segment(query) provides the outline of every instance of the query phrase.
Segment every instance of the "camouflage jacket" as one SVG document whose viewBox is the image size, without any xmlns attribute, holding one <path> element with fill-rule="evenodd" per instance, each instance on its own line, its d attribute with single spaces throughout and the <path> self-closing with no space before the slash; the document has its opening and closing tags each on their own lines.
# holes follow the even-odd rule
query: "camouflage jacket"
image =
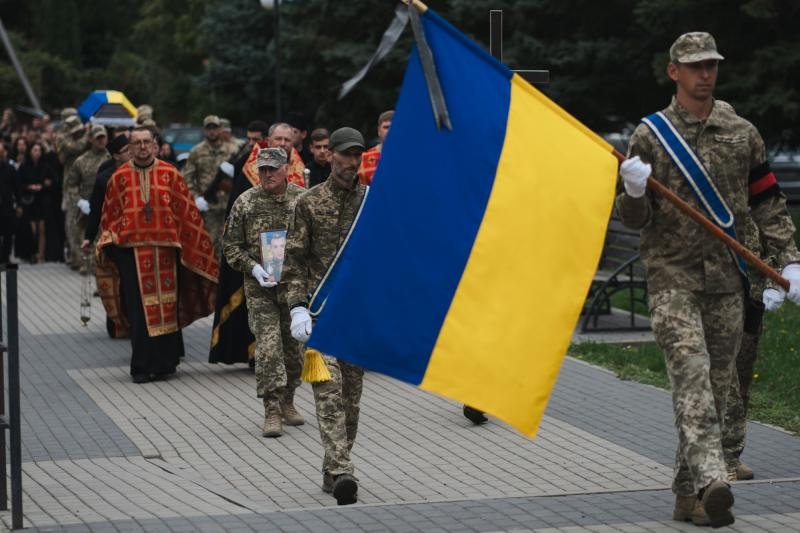
<svg viewBox="0 0 800 533">
<path fill-rule="evenodd" d="M 288 183 L 285 194 L 278 196 L 267 193 L 259 184 L 242 193 L 235 201 L 225 224 L 223 235 L 223 253 L 231 267 L 246 274 L 245 279 L 252 279 L 249 275 L 255 265 L 261 263 L 260 233 L 269 230 L 289 229 L 288 228 L 297 197 L 306 190 L 292 183 Z"/>
<path fill-rule="evenodd" d="M 204 140 L 191 150 L 183 170 L 184 178 L 192 194 L 196 197 L 204 193 L 216 176 L 220 164 L 228 160 L 232 153 L 232 145 L 221 142 L 216 147 Z M 209 210 L 225 210 L 228 203 L 228 192 L 219 188 L 216 192 L 216 202 L 209 204 Z"/>
<path fill-rule="evenodd" d="M 77 158 L 88 149 L 89 145 L 88 137 L 84 135 L 77 140 L 70 135 L 65 135 L 58 139 L 56 145 L 58 154 L 63 166 L 63 176 L 67 176 L 71 167 Z"/>
<path fill-rule="evenodd" d="M 324 275 L 344 240 L 353 222 L 364 197 L 366 189 L 365 185 L 357 184 L 353 190 L 339 188 L 330 177 L 324 182 L 312 188 L 298 198 L 292 219 L 289 227 L 282 281 L 287 288 L 287 301 L 290 308 L 308 303 L 309 292 L 313 291 Z"/>
<path fill-rule="evenodd" d="M 784 196 L 780 191 L 766 159 L 764 144 L 754 125 L 737 115 L 730 105 L 716 99 L 710 116 L 703 122 L 682 107 L 673 96 L 671 104 L 663 111 L 701 160 L 724 201 L 733 212 L 738 239 L 759 254 L 759 232 L 762 255 L 777 268 L 800 258 L 793 237 L 795 228 L 787 211 Z M 651 292 L 678 289 L 723 293 L 739 291 L 742 287 L 733 255 L 723 243 L 656 193 L 649 190 L 643 198 L 633 198 L 624 193 L 617 197 L 616 204 L 621 220 L 629 227 L 641 230 L 640 254 L 647 273 L 648 287 Z M 628 157 L 639 156 L 644 161 L 652 164 L 654 177 L 697 210 L 704 211 L 683 175 L 646 125 L 640 123 L 630 141 Z"/>
<path fill-rule="evenodd" d="M 100 150 L 91 149 L 78 157 L 65 175 L 64 185 L 67 190 L 81 198 L 88 199 L 91 195 L 98 169 L 102 163 L 112 158 L 107 150 L 104 148 Z"/>
</svg>

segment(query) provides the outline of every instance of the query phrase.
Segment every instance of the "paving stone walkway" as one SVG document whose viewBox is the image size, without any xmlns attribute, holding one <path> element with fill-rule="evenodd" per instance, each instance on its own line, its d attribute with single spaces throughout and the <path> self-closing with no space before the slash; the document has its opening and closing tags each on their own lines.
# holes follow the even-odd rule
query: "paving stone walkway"
<svg viewBox="0 0 800 533">
<path fill-rule="evenodd" d="M 206 363 L 211 324 L 210 316 L 184 330 L 187 357 L 172 380 L 136 385 L 128 377 L 130 341 L 108 339 L 100 299 L 94 299 L 91 319 L 85 328 L 79 318 L 80 277 L 60 264 L 22 266 L 19 272 L 23 441 L 24 525 L 32 531 L 470 531 L 474 532 L 687 531 L 697 528 L 670 520 L 673 498 L 669 490 L 675 442 L 669 392 L 617 379 L 613 373 L 567 358 L 537 438 L 531 441 L 497 420 L 476 428 L 461 416 L 459 404 L 371 372 L 366 375 L 359 434 L 353 453 L 360 484 L 358 505 L 342 508 L 320 489 L 321 448 L 310 387 L 305 383 L 298 392 L 298 407 L 308 421 L 303 427 L 287 428 L 280 439 L 260 438 L 263 408 L 255 396 L 254 377 L 245 365 L 211 365 Z M 737 524 L 730 531 L 800 531 L 800 438 L 752 422 L 745 460 L 757 471 L 757 480 L 735 484 Z M 9 511 L 0 512 L 5 528 L 12 522 Z"/>
</svg>

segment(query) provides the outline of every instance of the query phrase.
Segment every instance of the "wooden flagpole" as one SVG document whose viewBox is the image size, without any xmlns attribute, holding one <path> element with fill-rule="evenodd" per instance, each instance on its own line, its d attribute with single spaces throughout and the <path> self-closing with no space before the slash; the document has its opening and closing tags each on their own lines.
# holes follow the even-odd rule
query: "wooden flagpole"
<svg viewBox="0 0 800 533">
<path fill-rule="evenodd" d="M 739 255 L 749 264 L 779 285 L 785 290 L 789 290 L 791 284 L 776 271 L 736 240 L 731 237 L 709 219 L 651 176 L 650 176 L 647 183 L 647 187 L 655 191 L 695 221 Z M 412 5 L 421 13 L 425 13 L 428 8 L 421 0 L 401 0 L 405 3 Z M 612 154 L 621 162 L 625 161 L 626 157 L 614 148 Z"/>
<path fill-rule="evenodd" d="M 706 229 L 723 242 L 736 253 L 742 257 L 745 261 L 788 291 L 790 285 L 788 281 L 739 242 L 728 235 L 718 226 L 710 220 L 705 215 L 694 208 L 650 175 L 647 182 L 647 187 L 652 189 Z M 613 148 L 613 153 L 620 163 L 626 160 L 625 156 Z"/>
</svg>

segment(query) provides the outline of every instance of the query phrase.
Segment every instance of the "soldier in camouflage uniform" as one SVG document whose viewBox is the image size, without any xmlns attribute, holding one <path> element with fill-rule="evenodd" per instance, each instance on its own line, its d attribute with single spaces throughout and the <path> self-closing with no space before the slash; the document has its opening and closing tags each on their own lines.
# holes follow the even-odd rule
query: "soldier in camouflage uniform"
<svg viewBox="0 0 800 533">
<path fill-rule="evenodd" d="M 755 363 L 759 355 L 758 347 L 762 329 L 762 320 L 766 305 L 761 300 L 761 296 L 767 287 L 767 279 L 759 272 L 750 272 L 751 285 L 750 296 L 746 301 L 744 324 L 741 345 L 737 356 L 728 396 L 724 418 L 722 442 L 730 481 L 754 479 L 754 471 L 740 459 L 745 446 L 747 414 L 750 396 L 750 387 L 753 380 Z M 757 239 L 758 233 L 757 228 L 749 236 L 751 241 L 743 243 L 751 250 L 759 252 L 773 268 L 779 268 L 776 258 L 768 256 L 761 242 Z"/>
<path fill-rule="evenodd" d="M 80 119 L 77 115 L 72 115 L 65 120 L 63 126 L 63 135 L 57 140 L 57 148 L 58 156 L 63 168 L 63 179 L 68 176 L 76 159 L 88 149 L 89 140 Z M 62 209 L 65 213 L 65 230 L 67 237 L 67 241 L 70 246 L 70 252 L 68 264 L 73 270 L 78 270 L 81 265 L 81 256 L 77 248 L 73 248 L 70 238 L 77 230 L 78 211 L 77 202 L 79 198 L 76 189 L 65 186 L 63 187 Z"/>
<path fill-rule="evenodd" d="M 101 164 L 112 158 L 106 148 L 107 142 L 107 134 L 105 128 L 100 125 L 94 125 L 90 131 L 91 146 L 89 150 L 77 158 L 67 174 L 65 174 L 64 187 L 75 200 L 73 204 L 67 212 L 69 217 L 73 217 L 72 224 L 68 225 L 69 232 L 67 236 L 70 250 L 74 250 L 76 256 L 81 247 L 90 209 L 88 200 L 93 189 L 97 172 Z M 89 268 L 93 270 L 93 254 L 89 254 Z M 86 266 L 81 261 L 80 272 L 86 274 Z"/>
<path fill-rule="evenodd" d="M 262 435 L 266 437 L 279 437 L 282 433 L 282 417 L 289 426 L 303 425 L 304 420 L 294 407 L 294 393 L 299 386 L 302 367 L 301 345 L 291 336 L 289 310 L 287 306 L 284 286 L 266 272 L 262 264 L 261 233 L 269 231 L 287 229 L 296 199 L 305 189 L 287 181 L 287 154 L 282 148 L 267 148 L 259 151 L 257 163 L 261 185 L 249 189 L 236 199 L 226 222 L 222 240 L 225 257 L 232 268 L 252 276 L 244 276 L 244 288 L 247 305 L 249 326 L 256 339 L 255 366 L 258 398 L 263 398 L 265 419 Z"/>
<path fill-rule="evenodd" d="M 228 150 L 231 154 L 235 154 L 239 152 L 245 143 L 244 141 L 233 136 L 232 131 L 231 124 L 229 120 L 225 118 L 220 118 L 221 136 L 224 144 L 229 145 Z"/>
<path fill-rule="evenodd" d="M 203 126 L 206 139 L 194 147 L 190 152 L 183 171 L 185 181 L 196 200 L 197 206 L 201 213 L 207 230 L 212 240 L 217 258 L 221 253 L 221 237 L 225 220 L 225 213 L 228 202 L 228 191 L 218 187 L 211 201 L 207 201 L 203 195 L 213 181 L 221 164 L 227 161 L 232 154 L 231 145 L 223 143 L 221 136 L 221 123 L 219 117 L 212 115 L 204 117 Z"/>
<path fill-rule="evenodd" d="M 755 363 L 759 355 L 758 347 L 761 334 L 764 305 L 761 301 L 748 298 L 746 302 L 743 331 L 740 348 L 735 361 L 735 366 L 731 379 L 722 428 L 722 443 L 729 481 L 754 479 L 754 471 L 740 459 L 745 446 L 747 414 L 750 396 L 750 389 L 753 379 Z M 762 292 L 764 283 L 759 290 L 750 292 Z"/>
<path fill-rule="evenodd" d="M 726 246 L 664 199 L 646 191 L 647 178 L 651 175 L 695 208 L 702 209 L 689 184 L 649 128 L 643 124 L 636 129 L 630 141 L 628 158 L 619 169 L 625 190 L 615 201 L 623 223 L 641 231 L 641 257 L 647 273 L 652 329 L 665 358 L 673 392 L 673 406 L 679 438 L 673 492 L 677 495 L 673 519 L 718 527 L 733 523 L 733 496 L 728 483 L 720 433 L 735 356 L 739 348 L 743 325 L 745 284 L 734 257 Z M 733 213 L 736 232 L 744 242 L 748 242 L 748 232 L 759 229 L 765 249 L 783 265 L 800 260 L 793 238 L 794 228 L 773 174 L 769 170 L 763 142 L 754 125 L 737 116 L 731 105 L 713 98 L 718 62 L 722 59 L 710 34 L 698 32 L 681 35 L 671 47 L 667 72 L 678 88 L 670 105 L 663 112 L 704 164 L 721 197 Z"/>
<path fill-rule="evenodd" d="M 365 146 L 361 134 L 352 128 L 339 128 L 330 137 L 330 146 L 333 153 L 330 175 L 326 181 L 310 190 L 298 198 L 289 232 L 282 282 L 287 285 L 287 298 L 292 318 L 292 335 L 300 341 L 305 343 L 310 336 L 312 325 L 308 307 L 308 295 L 320 282 L 347 235 L 365 195 L 366 187 L 358 183 L 357 172 Z M 331 380 L 313 384 L 318 423 L 324 450 L 322 489 L 333 494 L 339 505 L 351 504 L 357 500 L 358 486 L 350 456 L 357 432 L 364 371 L 359 367 L 327 355 L 322 356 L 331 376 Z"/>
<path fill-rule="evenodd" d="M 153 120 L 153 115 L 154 111 L 151 105 L 143 104 L 137 107 L 136 125 L 141 125 L 148 126 L 144 122 L 148 120 Z"/>
<path fill-rule="evenodd" d="M 62 109 L 60 113 L 60 117 L 61 125 L 56 134 L 56 138 L 55 142 L 57 147 L 62 141 L 64 139 L 70 135 L 69 130 L 66 124 L 66 120 L 70 117 L 74 116 L 77 117 L 78 113 L 76 109 L 71 107 Z"/>
</svg>

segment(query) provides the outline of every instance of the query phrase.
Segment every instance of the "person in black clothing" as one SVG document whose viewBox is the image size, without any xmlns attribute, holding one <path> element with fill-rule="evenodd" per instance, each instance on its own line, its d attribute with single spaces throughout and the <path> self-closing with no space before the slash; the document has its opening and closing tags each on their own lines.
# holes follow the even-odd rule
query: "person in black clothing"
<svg viewBox="0 0 800 533">
<path fill-rule="evenodd" d="M 20 202 L 20 188 L 16 169 L 8 162 L 5 142 L 0 139 L 0 264 L 8 263 L 10 259 L 14 233 L 17 221 L 22 217 L 23 212 Z"/>
<path fill-rule="evenodd" d="M 328 130 L 324 128 L 318 128 L 313 131 L 311 135 L 311 141 L 309 147 L 312 157 L 310 161 L 306 163 L 306 167 L 309 171 L 309 174 L 307 186 L 310 188 L 325 181 L 329 176 L 331 169 L 330 163 L 332 156 L 329 146 L 329 139 L 330 135 Z"/>
<path fill-rule="evenodd" d="M 90 211 L 81 247 L 84 252 L 88 251 L 91 243 L 95 241 L 98 234 L 101 214 L 107 183 L 114 171 L 122 164 L 130 160 L 131 156 L 129 149 L 128 138 L 126 134 L 120 134 L 112 139 L 106 147 L 113 158 L 102 163 L 98 169 L 93 189 L 89 199 Z"/>
<path fill-rule="evenodd" d="M 305 166 L 312 160 L 313 156 L 308 147 L 306 140 L 308 133 L 309 118 L 306 113 L 299 111 L 290 111 L 284 118 L 284 122 L 288 123 L 292 129 L 292 144 L 299 154 Z"/>
<path fill-rule="evenodd" d="M 93 189 L 89 198 L 90 210 L 81 247 L 84 253 L 90 253 L 90 245 L 95 242 L 99 232 L 100 218 L 104 201 L 107 184 L 110 178 L 119 166 L 131 159 L 129 147 L 129 132 L 121 131 L 105 146 L 113 158 L 102 163 L 98 169 Z M 107 317 L 106 322 L 107 332 L 110 338 L 124 338 L 128 332 L 118 331 L 113 321 Z M 120 297 L 124 299 L 124 293 Z"/>
<path fill-rule="evenodd" d="M 58 182 L 57 175 L 44 156 L 46 147 L 39 141 L 32 143 L 29 148 L 24 161 L 19 170 L 22 192 L 22 198 L 24 217 L 30 224 L 33 235 L 33 242 L 37 243 L 37 261 L 42 264 L 45 259 L 45 225 L 46 211 L 52 208 L 53 202 L 53 194 Z"/>
<path fill-rule="evenodd" d="M 215 314 L 213 322 L 211 343 L 209 353 L 209 362 L 226 364 L 247 363 L 254 369 L 255 338 L 249 328 L 246 301 L 243 292 L 243 272 L 232 269 L 222 253 Z M 256 120 L 247 125 L 247 142 L 241 151 L 228 161 L 233 165 L 234 176 L 226 211 L 226 218 L 239 195 L 254 186 L 241 170 L 256 145 L 266 147 L 269 126 L 262 121 Z"/>
</svg>

